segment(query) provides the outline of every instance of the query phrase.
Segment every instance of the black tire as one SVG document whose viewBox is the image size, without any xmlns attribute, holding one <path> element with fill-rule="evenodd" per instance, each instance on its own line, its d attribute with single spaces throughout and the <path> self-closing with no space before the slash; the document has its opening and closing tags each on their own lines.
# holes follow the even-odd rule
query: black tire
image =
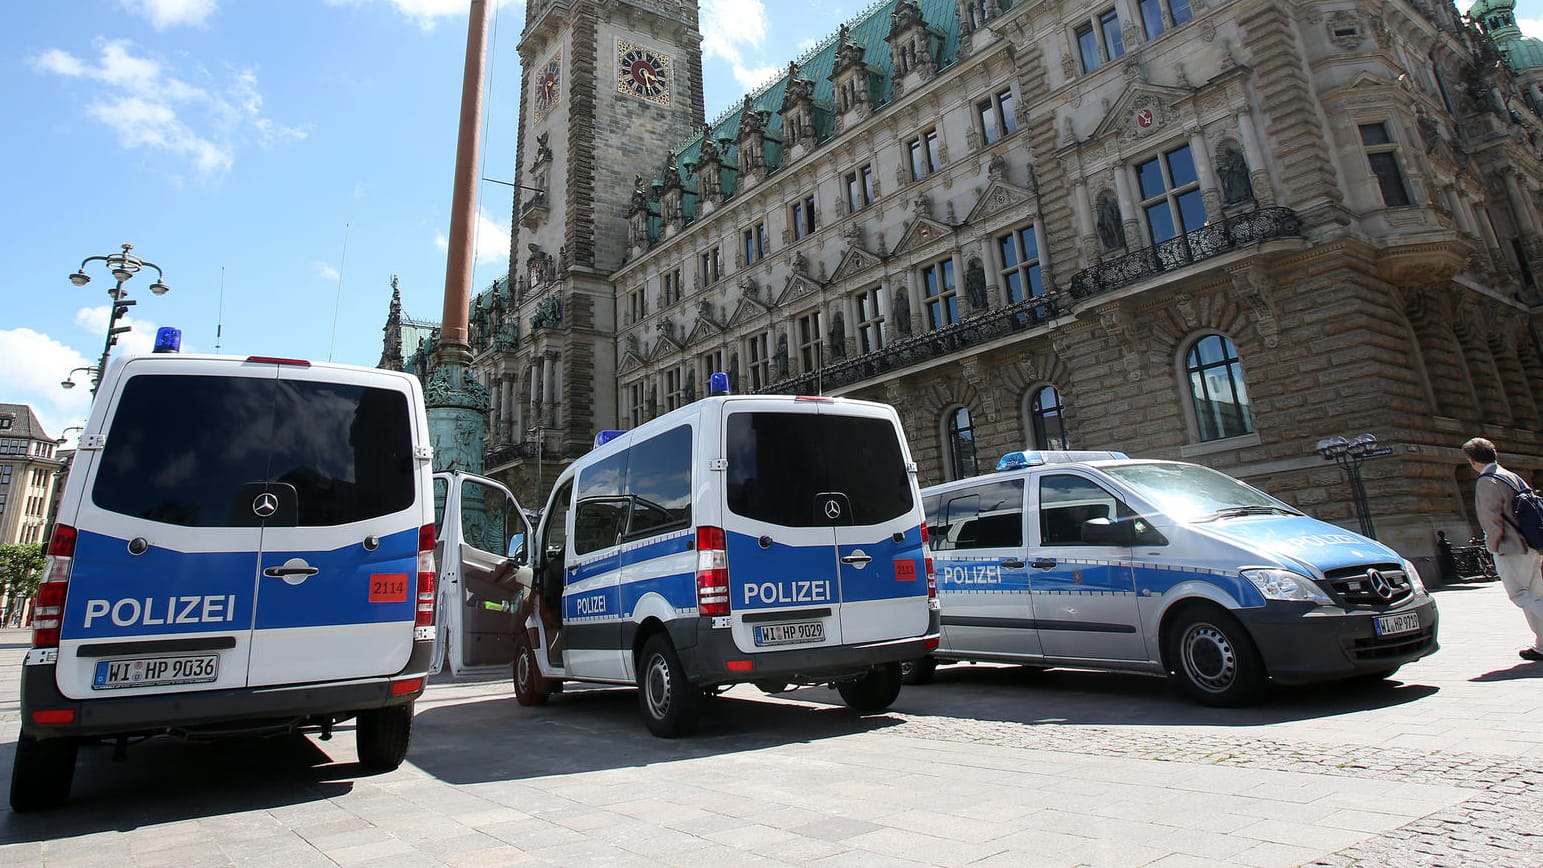
<svg viewBox="0 0 1543 868">
<path fill-rule="evenodd" d="M 921 685 L 929 683 L 933 678 L 937 665 L 936 659 L 930 655 L 901 662 L 902 683 L 908 685 Z"/>
<path fill-rule="evenodd" d="M 518 642 L 512 668 L 512 679 L 518 704 L 529 707 L 545 705 L 552 692 L 553 686 L 550 680 L 541 674 L 534 649 L 528 639 L 522 637 Z"/>
<path fill-rule="evenodd" d="M 752 683 L 764 693 L 769 695 L 783 692 L 789 688 L 788 682 L 779 680 L 759 680 Z"/>
<path fill-rule="evenodd" d="M 73 738 L 38 739 L 21 733 L 16 746 L 13 765 L 10 798 L 11 808 L 18 813 L 46 810 L 59 807 L 67 801 L 70 793 L 79 743 Z"/>
<path fill-rule="evenodd" d="M 655 737 L 674 738 L 686 735 L 695 729 L 702 700 L 701 690 L 689 682 L 676 652 L 667 636 L 661 633 L 650 637 L 644 645 L 637 673 L 640 706 L 646 725 Z"/>
<path fill-rule="evenodd" d="M 356 723 L 357 752 L 361 766 L 373 771 L 392 771 L 399 767 L 407 754 L 410 742 L 414 705 L 410 704 L 362 711 L 357 714 Z"/>
<path fill-rule="evenodd" d="M 1218 707 L 1241 707 L 1252 703 L 1261 695 L 1266 682 L 1266 674 L 1255 644 L 1243 626 L 1232 616 L 1219 608 L 1211 606 L 1194 606 L 1181 613 L 1168 634 L 1169 640 L 1167 659 L 1172 678 L 1182 691 L 1201 704 Z"/>
<path fill-rule="evenodd" d="M 898 696 L 902 685 L 901 664 L 897 662 L 875 667 L 859 679 L 837 683 L 836 687 L 844 702 L 851 708 L 860 712 L 876 712 L 888 708 Z"/>
</svg>

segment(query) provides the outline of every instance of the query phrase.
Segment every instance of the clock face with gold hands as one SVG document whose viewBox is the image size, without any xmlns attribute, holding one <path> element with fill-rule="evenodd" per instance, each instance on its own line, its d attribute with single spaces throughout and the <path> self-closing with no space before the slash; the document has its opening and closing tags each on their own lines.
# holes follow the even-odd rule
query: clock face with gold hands
<svg viewBox="0 0 1543 868">
<path fill-rule="evenodd" d="M 558 101 L 561 91 L 561 60 L 559 56 L 549 61 L 542 70 L 536 81 L 535 102 L 536 112 L 538 119 L 546 114 Z"/>
<path fill-rule="evenodd" d="M 670 56 L 655 51 L 618 40 L 617 45 L 617 85 L 619 93 L 631 95 L 662 105 L 670 104 L 673 81 Z"/>
</svg>

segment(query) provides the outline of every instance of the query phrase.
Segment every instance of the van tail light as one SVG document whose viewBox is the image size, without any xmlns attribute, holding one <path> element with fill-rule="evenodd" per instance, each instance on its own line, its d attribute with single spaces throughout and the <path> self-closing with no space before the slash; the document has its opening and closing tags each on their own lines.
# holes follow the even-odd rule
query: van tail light
<svg viewBox="0 0 1543 868">
<path fill-rule="evenodd" d="M 696 545 L 698 562 L 696 576 L 698 610 L 701 616 L 727 616 L 730 612 L 729 587 L 726 548 L 726 533 L 720 528 L 705 526 L 697 528 Z"/>
<path fill-rule="evenodd" d="M 39 584 L 33 615 L 33 648 L 58 648 L 61 623 L 76 546 L 77 532 L 72 526 L 57 523 L 50 541 L 44 572 Z"/>
<path fill-rule="evenodd" d="M 920 527 L 920 533 L 924 555 L 924 567 L 926 576 L 927 596 L 929 600 L 935 600 L 937 592 L 936 585 L 936 579 L 933 559 L 930 550 L 928 525 L 924 522 Z"/>
<path fill-rule="evenodd" d="M 436 565 L 434 560 L 435 526 L 431 523 L 423 526 L 420 530 L 417 560 L 417 590 L 415 626 L 422 627 L 433 627 L 435 617 L 436 579 Z"/>
</svg>

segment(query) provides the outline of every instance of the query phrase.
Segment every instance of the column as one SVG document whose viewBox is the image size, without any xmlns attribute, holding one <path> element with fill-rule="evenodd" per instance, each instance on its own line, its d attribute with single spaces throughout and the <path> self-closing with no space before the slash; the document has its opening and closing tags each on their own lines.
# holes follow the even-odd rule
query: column
<svg viewBox="0 0 1543 868">
<path fill-rule="evenodd" d="M 1114 175 L 1116 191 L 1121 211 L 1124 228 L 1126 250 L 1130 251 L 1146 246 L 1137 242 L 1141 239 L 1140 230 L 1140 223 L 1137 218 L 1138 208 L 1130 186 L 1130 180 L 1126 167 L 1123 162 L 1115 167 Z"/>
<path fill-rule="evenodd" d="M 1247 110 L 1237 113 L 1236 120 L 1240 139 L 1250 171 L 1250 176 L 1256 201 L 1263 206 L 1273 205 L 1275 200 L 1268 173 L 1266 156 L 1260 144 L 1251 115 Z"/>
<path fill-rule="evenodd" d="M 1189 143 L 1208 221 L 1218 221 L 1222 218 L 1221 193 L 1212 162 L 1212 155 L 1201 130 L 1197 128 L 1190 131 Z"/>
</svg>

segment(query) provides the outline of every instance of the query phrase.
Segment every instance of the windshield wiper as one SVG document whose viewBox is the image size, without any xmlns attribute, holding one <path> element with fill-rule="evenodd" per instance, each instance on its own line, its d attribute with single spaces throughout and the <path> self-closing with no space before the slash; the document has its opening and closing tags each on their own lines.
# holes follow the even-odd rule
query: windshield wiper
<svg viewBox="0 0 1543 868">
<path fill-rule="evenodd" d="M 1236 517 L 1251 515 L 1274 514 L 1301 515 L 1300 512 L 1282 507 L 1266 505 L 1242 505 L 1219 509 L 1208 516 L 1207 520 Z"/>
</svg>

